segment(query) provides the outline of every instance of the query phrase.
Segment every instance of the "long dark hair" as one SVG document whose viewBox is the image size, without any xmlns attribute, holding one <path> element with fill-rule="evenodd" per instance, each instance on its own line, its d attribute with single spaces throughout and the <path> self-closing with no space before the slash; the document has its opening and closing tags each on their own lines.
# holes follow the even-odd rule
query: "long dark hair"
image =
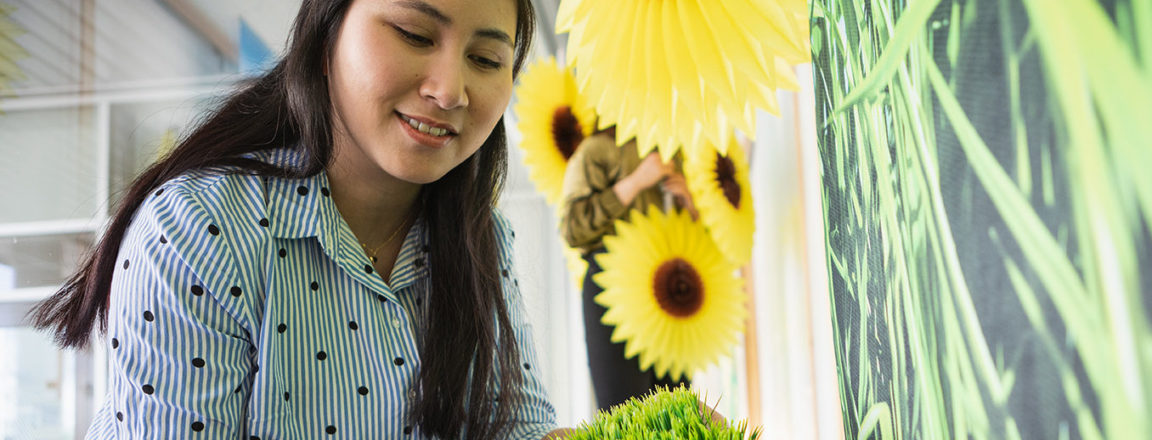
<svg viewBox="0 0 1152 440">
<path fill-rule="evenodd" d="M 61 348 L 84 348 L 97 324 L 101 334 L 106 330 L 110 284 L 120 245 L 133 216 L 147 195 L 162 183 L 194 169 L 216 169 L 224 172 L 286 177 L 312 176 L 322 171 L 332 159 L 331 103 L 322 69 L 324 58 L 334 43 L 351 0 L 304 0 L 293 26 L 286 54 L 272 69 L 236 90 L 167 156 L 143 172 L 126 191 L 103 236 L 62 288 L 31 311 L 31 319 L 36 328 L 51 330 Z M 419 374 L 419 393 L 410 417 L 427 434 L 445 438 L 458 438 L 466 429 L 468 438 L 494 438 L 507 429 L 518 393 L 497 393 L 496 382 L 506 390 L 521 386 L 520 358 L 501 288 L 498 245 L 492 212 L 506 176 L 507 146 L 502 118 L 481 148 L 440 180 L 423 186 L 418 203 L 425 219 L 430 242 L 429 268 L 431 272 L 429 318 L 421 350 L 423 364 Z M 518 0 L 513 75 L 518 73 L 528 53 L 535 26 L 535 12 L 529 0 Z M 304 159 L 297 168 L 286 168 L 242 157 L 248 153 L 282 147 L 294 147 Z"/>
</svg>

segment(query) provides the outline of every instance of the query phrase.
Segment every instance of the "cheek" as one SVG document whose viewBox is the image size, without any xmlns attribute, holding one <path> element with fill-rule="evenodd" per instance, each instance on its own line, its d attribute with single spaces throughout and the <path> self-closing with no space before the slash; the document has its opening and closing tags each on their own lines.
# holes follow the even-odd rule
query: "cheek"
<svg viewBox="0 0 1152 440">
<path fill-rule="evenodd" d="M 472 113 L 472 117 L 476 125 L 486 127 L 490 131 L 491 129 L 505 112 L 511 96 L 511 83 L 506 87 L 498 87 L 485 90 L 479 97 L 479 101 L 483 104 L 474 107 Z"/>
</svg>

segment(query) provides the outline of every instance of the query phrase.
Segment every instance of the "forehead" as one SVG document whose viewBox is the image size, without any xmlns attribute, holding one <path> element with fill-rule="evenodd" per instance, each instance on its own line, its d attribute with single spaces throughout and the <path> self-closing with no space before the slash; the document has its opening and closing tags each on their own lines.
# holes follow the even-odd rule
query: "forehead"
<svg viewBox="0 0 1152 440">
<path fill-rule="evenodd" d="M 369 9 L 424 18 L 463 31 L 473 32 L 486 29 L 502 31 L 513 38 L 516 29 L 518 1 L 514 0 L 356 0 L 354 7 L 358 4 L 370 6 Z"/>
</svg>

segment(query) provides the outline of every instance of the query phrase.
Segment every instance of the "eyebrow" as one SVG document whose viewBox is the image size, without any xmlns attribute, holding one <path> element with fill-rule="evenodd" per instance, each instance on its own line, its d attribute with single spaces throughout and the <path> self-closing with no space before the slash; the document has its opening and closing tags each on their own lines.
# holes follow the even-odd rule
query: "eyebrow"
<svg viewBox="0 0 1152 440">
<path fill-rule="evenodd" d="M 417 0 L 405 0 L 397 3 L 400 6 L 421 12 L 444 25 L 452 25 L 452 19 L 433 6 L 423 1 Z M 493 28 L 485 28 L 477 31 L 476 35 L 483 38 L 493 39 L 514 47 L 514 44 L 511 37 L 503 31 Z"/>
</svg>

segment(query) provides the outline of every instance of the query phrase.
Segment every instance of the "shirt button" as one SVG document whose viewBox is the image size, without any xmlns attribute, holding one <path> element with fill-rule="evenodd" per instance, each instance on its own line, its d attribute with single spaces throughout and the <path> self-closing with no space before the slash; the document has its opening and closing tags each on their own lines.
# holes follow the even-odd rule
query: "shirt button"
<svg viewBox="0 0 1152 440">
<path fill-rule="evenodd" d="M 415 400 L 416 397 L 416 393 L 414 389 L 411 389 L 408 391 L 408 395 L 409 399 L 414 400 Z"/>
<path fill-rule="evenodd" d="M 400 320 L 398 319 L 393 319 L 392 322 L 392 326 L 395 328 L 400 328 L 402 324 Z"/>
</svg>

